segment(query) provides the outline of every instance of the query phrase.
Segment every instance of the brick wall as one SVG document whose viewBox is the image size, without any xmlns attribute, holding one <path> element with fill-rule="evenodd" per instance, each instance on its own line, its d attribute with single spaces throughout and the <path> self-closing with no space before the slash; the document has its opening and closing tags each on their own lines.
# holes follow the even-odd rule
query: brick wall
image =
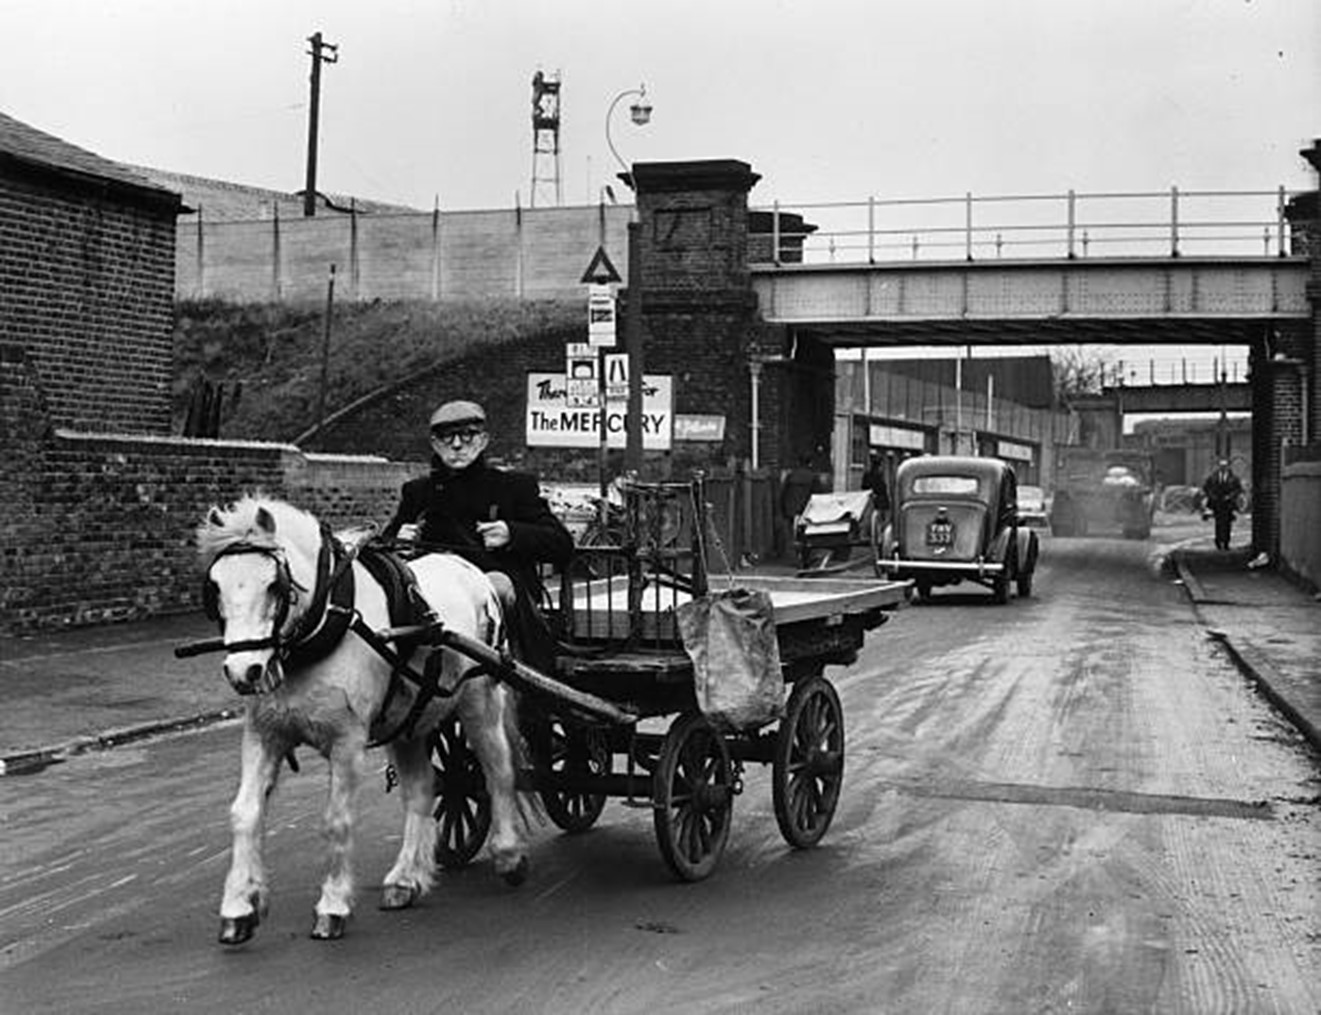
<svg viewBox="0 0 1321 1015">
<path fill-rule="evenodd" d="M 1313 589 L 1321 588 L 1321 457 L 1313 460 L 1303 460 L 1286 464 L 1283 470 L 1282 487 L 1280 562 L 1285 571 Z"/>
<path fill-rule="evenodd" d="M 6 455 L 0 485 L 6 511 L 0 513 L 0 634 L 181 613 L 197 608 L 200 585 L 193 547 L 193 531 L 207 509 L 257 490 L 289 500 L 336 527 L 389 519 L 402 483 L 421 467 L 364 457 L 306 455 L 289 445 L 84 432 L 50 426 L 33 363 L 18 345 L 0 343 L 0 444 Z"/>
<path fill-rule="evenodd" d="M 45 396 L 53 423 L 88 430 L 162 434 L 169 430 L 174 253 L 174 211 L 163 204 L 137 204 L 108 196 L 92 187 L 67 187 L 33 174 L 0 176 L 0 341 L 21 342 L 26 348 Z"/>
</svg>

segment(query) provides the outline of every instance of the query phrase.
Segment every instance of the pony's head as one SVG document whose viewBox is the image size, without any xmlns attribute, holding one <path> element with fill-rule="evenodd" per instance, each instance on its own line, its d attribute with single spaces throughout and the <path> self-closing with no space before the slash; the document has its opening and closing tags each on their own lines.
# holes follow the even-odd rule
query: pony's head
<svg viewBox="0 0 1321 1015">
<path fill-rule="evenodd" d="M 320 529 L 314 518 L 283 502 L 249 496 L 223 510 L 213 506 L 197 529 L 197 547 L 206 576 L 202 595 L 207 614 L 219 623 L 227 647 L 223 668 L 229 683 L 242 695 L 273 691 L 283 683 L 282 646 L 300 614 L 308 591 L 316 582 L 316 561 L 320 543 Z"/>
</svg>

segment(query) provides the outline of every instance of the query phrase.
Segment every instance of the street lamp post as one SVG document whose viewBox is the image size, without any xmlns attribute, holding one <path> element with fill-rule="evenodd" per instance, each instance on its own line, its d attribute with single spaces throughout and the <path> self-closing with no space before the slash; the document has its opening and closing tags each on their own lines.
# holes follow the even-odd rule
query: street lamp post
<svg viewBox="0 0 1321 1015">
<path fill-rule="evenodd" d="M 611 123 L 615 109 L 622 100 L 631 96 L 637 96 L 636 100 L 630 107 L 630 118 L 635 125 L 643 126 L 650 122 L 652 105 L 647 101 L 645 83 L 634 89 L 628 89 L 615 96 L 608 108 L 605 120 L 605 134 L 608 147 L 623 172 L 626 184 L 633 190 L 631 171 L 615 147 L 611 135 Z"/>
<path fill-rule="evenodd" d="M 625 419 L 625 469 L 640 474 L 643 459 L 642 422 L 642 397 L 644 362 L 641 334 L 641 282 L 638 226 L 635 220 L 628 225 L 628 295 L 624 334 L 628 366 L 628 392 Z M 645 83 L 638 88 L 622 91 L 610 102 L 605 119 L 605 134 L 608 147 L 622 171 L 621 177 L 630 189 L 636 190 L 631 171 L 615 147 L 611 134 L 611 124 L 615 110 L 621 101 L 631 96 L 637 98 L 630 107 L 630 118 L 635 125 L 644 127 L 650 120 L 652 108 L 646 97 Z M 602 419 L 605 408 L 602 404 Z"/>
</svg>

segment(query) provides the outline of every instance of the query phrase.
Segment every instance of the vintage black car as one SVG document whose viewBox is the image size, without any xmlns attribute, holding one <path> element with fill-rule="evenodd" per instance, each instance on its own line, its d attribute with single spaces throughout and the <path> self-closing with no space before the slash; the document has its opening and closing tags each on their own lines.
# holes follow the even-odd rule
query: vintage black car
<svg viewBox="0 0 1321 1015">
<path fill-rule="evenodd" d="M 877 567 L 880 572 L 897 579 L 911 579 L 919 596 L 927 599 L 935 587 L 973 581 L 991 590 L 997 602 L 1006 603 L 1014 586 L 1022 598 L 1031 595 L 1039 548 L 1038 531 L 1020 522 L 1015 472 L 1007 462 L 994 457 L 923 456 L 904 461 L 897 471 L 894 518 L 882 535 Z"/>
</svg>

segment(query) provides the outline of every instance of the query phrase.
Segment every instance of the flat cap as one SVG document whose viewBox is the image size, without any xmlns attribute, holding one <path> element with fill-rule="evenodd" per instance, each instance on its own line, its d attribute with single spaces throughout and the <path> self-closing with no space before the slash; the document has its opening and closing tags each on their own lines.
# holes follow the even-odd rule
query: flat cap
<svg viewBox="0 0 1321 1015">
<path fill-rule="evenodd" d="M 486 423 L 486 415 L 482 407 L 474 402 L 463 400 L 455 400 L 443 404 L 434 411 L 430 420 L 430 427 L 451 426 L 467 423 Z"/>
</svg>

